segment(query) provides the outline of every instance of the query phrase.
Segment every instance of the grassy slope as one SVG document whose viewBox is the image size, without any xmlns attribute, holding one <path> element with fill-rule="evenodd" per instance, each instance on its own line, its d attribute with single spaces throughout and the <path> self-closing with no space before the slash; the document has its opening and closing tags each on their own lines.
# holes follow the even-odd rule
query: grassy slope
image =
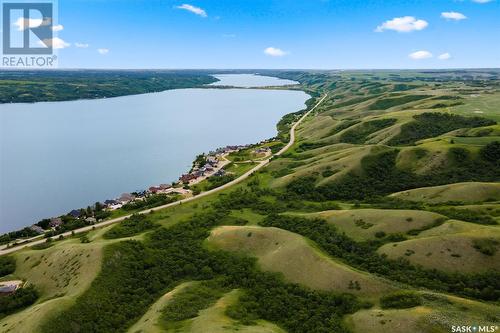
<svg viewBox="0 0 500 333">
<path fill-rule="evenodd" d="M 262 320 L 258 321 L 255 325 L 247 326 L 243 326 L 225 315 L 225 311 L 228 306 L 237 302 L 240 292 L 237 290 L 233 290 L 222 297 L 212 306 L 206 309 L 200 311 L 197 317 L 187 321 L 184 327 L 180 330 L 176 330 L 176 332 L 197 333 L 228 333 L 232 332 L 251 333 L 283 333 L 284 331 L 277 326 Z"/>
<path fill-rule="evenodd" d="M 276 228 L 267 228 L 247 226 L 227 226 L 214 229 L 209 239 L 209 243 L 223 249 L 238 252 L 257 257 L 260 267 L 265 270 L 283 273 L 285 279 L 291 282 L 303 284 L 314 289 L 327 290 L 333 290 L 339 292 L 351 292 L 357 295 L 371 298 L 381 293 L 396 289 L 395 287 L 385 281 L 355 270 L 333 260 L 313 247 L 306 239 L 296 234 Z M 361 287 L 361 291 L 348 289 L 350 281 L 358 281 Z"/>
<path fill-rule="evenodd" d="M 78 244 L 80 241 L 69 240 L 45 250 L 29 250 L 20 252 L 16 256 L 18 264 L 15 275 L 30 284 L 34 284 L 41 293 L 41 298 L 36 304 L 22 311 L 2 319 L 2 332 L 37 332 L 40 324 L 49 316 L 70 306 L 74 302 L 75 298 L 87 289 L 100 270 L 103 243 Z"/>
<path fill-rule="evenodd" d="M 417 238 L 397 243 L 392 243 L 386 244 L 379 249 L 380 253 L 387 254 L 389 258 L 397 258 L 401 257 L 407 259 L 412 263 L 421 265 L 428 268 L 433 268 L 450 272 L 472 273 L 493 270 L 500 271 L 500 252 L 498 251 L 493 255 L 487 255 L 480 252 L 474 248 L 474 240 L 492 239 L 500 242 L 500 228 L 497 226 L 483 226 L 465 222 L 451 220 L 438 227 L 422 232 Z"/>
<path fill-rule="evenodd" d="M 494 305 L 486 304 L 451 296 L 446 296 L 430 293 L 421 293 L 424 297 L 424 305 L 408 309 L 381 309 L 377 308 L 359 311 L 347 317 L 345 321 L 354 333 L 383 333 L 387 332 L 396 333 L 445 333 L 450 332 L 451 325 L 471 325 L 471 323 L 481 323 L 481 325 L 497 325 L 499 307 Z"/>
<path fill-rule="evenodd" d="M 396 210 L 374 209 L 355 209 L 351 210 L 334 210 L 308 214 L 305 216 L 318 217 L 324 219 L 337 227 L 347 235 L 356 240 L 361 241 L 371 239 L 375 239 L 375 233 L 382 231 L 387 234 L 404 233 L 414 229 L 419 229 L 431 225 L 437 220 L 443 217 L 442 215 L 425 211 L 411 210 Z"/>
<path fill-rule="evenodd" d="M 395 193 L 390 196 L 411 201 L 420 201 L 430 203 L 439 203 L 451 201 L 458 201 L 471 203 L 489 200 L 500 200 L 500 183 L 491 183 L 468 182 L 464 183 L 460 183 L 438 186 L 414 189 Z"/>
</svg>

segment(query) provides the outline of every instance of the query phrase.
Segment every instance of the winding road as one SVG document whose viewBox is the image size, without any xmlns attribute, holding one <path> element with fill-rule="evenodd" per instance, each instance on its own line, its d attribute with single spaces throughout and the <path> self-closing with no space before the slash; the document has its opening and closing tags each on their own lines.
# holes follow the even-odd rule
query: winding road
<svg viewBox="0 0 500 333">
<path fill-rule="evenodd" d="M 295 142 L 295 130 L 303 121 L 311 113 L 322 103 L 327 96 L 326 94 L 290 128 L 290 140 L 282 149 L 268 159 L 263 160 L 253 168 L 248 171 L 236 179 L 221 186 L 205 192 L 203 192 L 195 196 L 160 206 L 138 212 L 134 214 L 147 214 L 151 212 L 175 206 L 192 201 L 210 195 L 228 188 L 241 182 L 246 179 L 254 173 L 270 163 L 272 157 L 281 155 L 287 151 Z M 55 240 L 61 235 L 65 237 L 71 236 L 74 231 L 75 234 L 89 231 L 95 228 L 101 228 L 124 220 L 131 217 L 132 213 L 124 216 L 105 221 L 71 231 L 66 232 L 50 238 Z M 44 243 L 47 239 L 43 238 L 35 241 L 24 243 L 14 247 L 0 250 L 0 256 L 14 252 L 30 246 Z"/>
</svg>

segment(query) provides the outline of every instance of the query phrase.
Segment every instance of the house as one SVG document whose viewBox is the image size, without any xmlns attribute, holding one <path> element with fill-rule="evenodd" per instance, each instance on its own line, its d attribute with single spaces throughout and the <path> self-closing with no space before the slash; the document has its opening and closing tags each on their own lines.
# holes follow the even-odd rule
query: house
<svg viewBox="0 0 500 333">
<path fill-rule="evenodd" d="M 186 174 L 182 175 L 179 179 L 182 183 L 187 183 L 192 180 L 197 178 L 197 176 L 193 174 Z"/>
<path fill-rule="evenodd" d="M 76 209 L 72 210 L 69 214 L 68 212 L 68 215 L 73 217 L 75 218 L 78 218 L 80 215 L 80 210 L 77 210 Z"/>
<path fill-rule="evenodd" d="M 85 223 L 86 222 L 90 224 L 93 224 L 97 222 L 96 218 L 92 217 L 89 217 L 85 219 Z"/>
<path fill-rule="evenodd" d="M 109 200 L 105 200 L 104 205 L 108 207 L 114 205 L 118 204 L 120 203 L 116 200 L 111 200 L 107 199 Z"/>
<path fill-rule="evenodd" d="M 33 225 L 29 227 L 31 230 L 39 234 L 43 234 L 45 231 L 44 229 L 37 225 Z"/>
<path fill-rule="evenodd" d="M 218 171 L 214 173 L 214 176 L 224 176 L 226 172 L 225 171 L 224 169 L 219 169 Z"/>
<path fill-rule="evenodd" d="M 18 288 L 18 285 L 14 284 L 3 284 L 5 285 L 0 285 L 0 294 L 5 295 L 11 294 L 15 292 Z"/>
<path fill-rule="evenodd" d="M 168 189 L 172 188 L 172 185 L 168 184 L 160 184 L 159 187 L 160 189 L 164 191 L 164 190 L 168 190 Z"/>
<path fill-rule="evenodd" d="M 63 223 L 62 219 L 58 217 L 56 218 L 51 218 L 49 224 L 50 227 L 52 228 L 56 228 L 62 225 Z"/>
<path fill-rule="evenodd" d="M 217 165 L 218 161 L 217 157 L 213 156 L 208 156 L 206 159 L 207 163 L 213 166 L 216 165 Z"/>
<path fill-rule="evenodd" d="M 123 204 L 125 204 L 129 202 L 134 200 L 135 198 L 132 194 L 128 193 L 123 193 L 117 200 Z"/>
<path fill-rule="evenodd" d="M 149 192 L 154 194 L 161 190 L 160 187 L 156 186 L 152 186 L 148 188 Z"/>
<path fill-rule="evenodd" d="M 111 210 L 115 210 L 120 208 L 124 205 L 120 203 L 115 203 L 117 204 L 110 205 L 107 207 Z"/>
</svg>

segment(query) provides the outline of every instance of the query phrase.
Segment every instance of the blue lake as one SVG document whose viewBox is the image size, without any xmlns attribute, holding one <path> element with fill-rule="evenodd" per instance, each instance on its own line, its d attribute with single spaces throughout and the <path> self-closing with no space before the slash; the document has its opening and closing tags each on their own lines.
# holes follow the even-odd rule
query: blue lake
<svg viewBox="0 0 500 333">
<path fill-rule="evenodd" d="M 0 104 L 0 232 L 11 231 L 34 223 L 43 218 L 60 215 L 76 208 L 85 207 L 95 202 L 116 197 L 123 193 L 147 188 L 152 185 L 175 181 L 180 174 L 189 170 L 195 155 L 225 145 L 253 143 L 276 135 L 276 124 L 283 115 L 303 109 L 309 96 L 302 91 L 244 89 L 180 89 L 156 93 L 105 99 L 27 104 Z M 258 79 L 264 80 L 263 85 L 281 85 L 279 78 L 252 77 L 252 86 L 259 86 Z M 235 80 L 246 81 L 233 76 L 229 77 L 230 82 L 224 82 L 224 76 L 219 84 L 234 85 Z"/>
</svg>

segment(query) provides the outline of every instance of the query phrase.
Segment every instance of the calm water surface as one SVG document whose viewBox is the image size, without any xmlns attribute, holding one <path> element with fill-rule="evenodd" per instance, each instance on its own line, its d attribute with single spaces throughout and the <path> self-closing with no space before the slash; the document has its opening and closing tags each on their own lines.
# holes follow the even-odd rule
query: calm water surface
<svg viewBox="0 0 500 333">
<path fill-rule="evenodd" d="M 0 105 L 0 233 L 29 225 L 43 218 L 60 215 L 75 208 L 84 207 L 95 202 L 116 197 L 123 193 L 147 188 L 152 185 L 174 181 L 182 173 L 188 170 L 196 154 L 226 145 L 251 143 L 275 136 L 276 124 L 283 115 L 304 108 L 308 95 L 300 91 L 228 89 L 181 89 L 157 93 L 96 100 Z M 230 77 L 231 81 L 223 84 L 232 85 L 240 78 Z M 268 78 L 258 77 L 268 82 Z"/>
<path fill-rule="evenodd" d="M 227 86 L 244 87 L 258 87 L 277 86 L 281 86 L 298 84 L 298 82 L 290 80 L 281 79 L 274 77 L 263 76 L 250 74 L 216 74 L 215 77 L 220 80 L 211 84 L 212 85 L 219 86 L 223 85 Z"/>
</svg>

